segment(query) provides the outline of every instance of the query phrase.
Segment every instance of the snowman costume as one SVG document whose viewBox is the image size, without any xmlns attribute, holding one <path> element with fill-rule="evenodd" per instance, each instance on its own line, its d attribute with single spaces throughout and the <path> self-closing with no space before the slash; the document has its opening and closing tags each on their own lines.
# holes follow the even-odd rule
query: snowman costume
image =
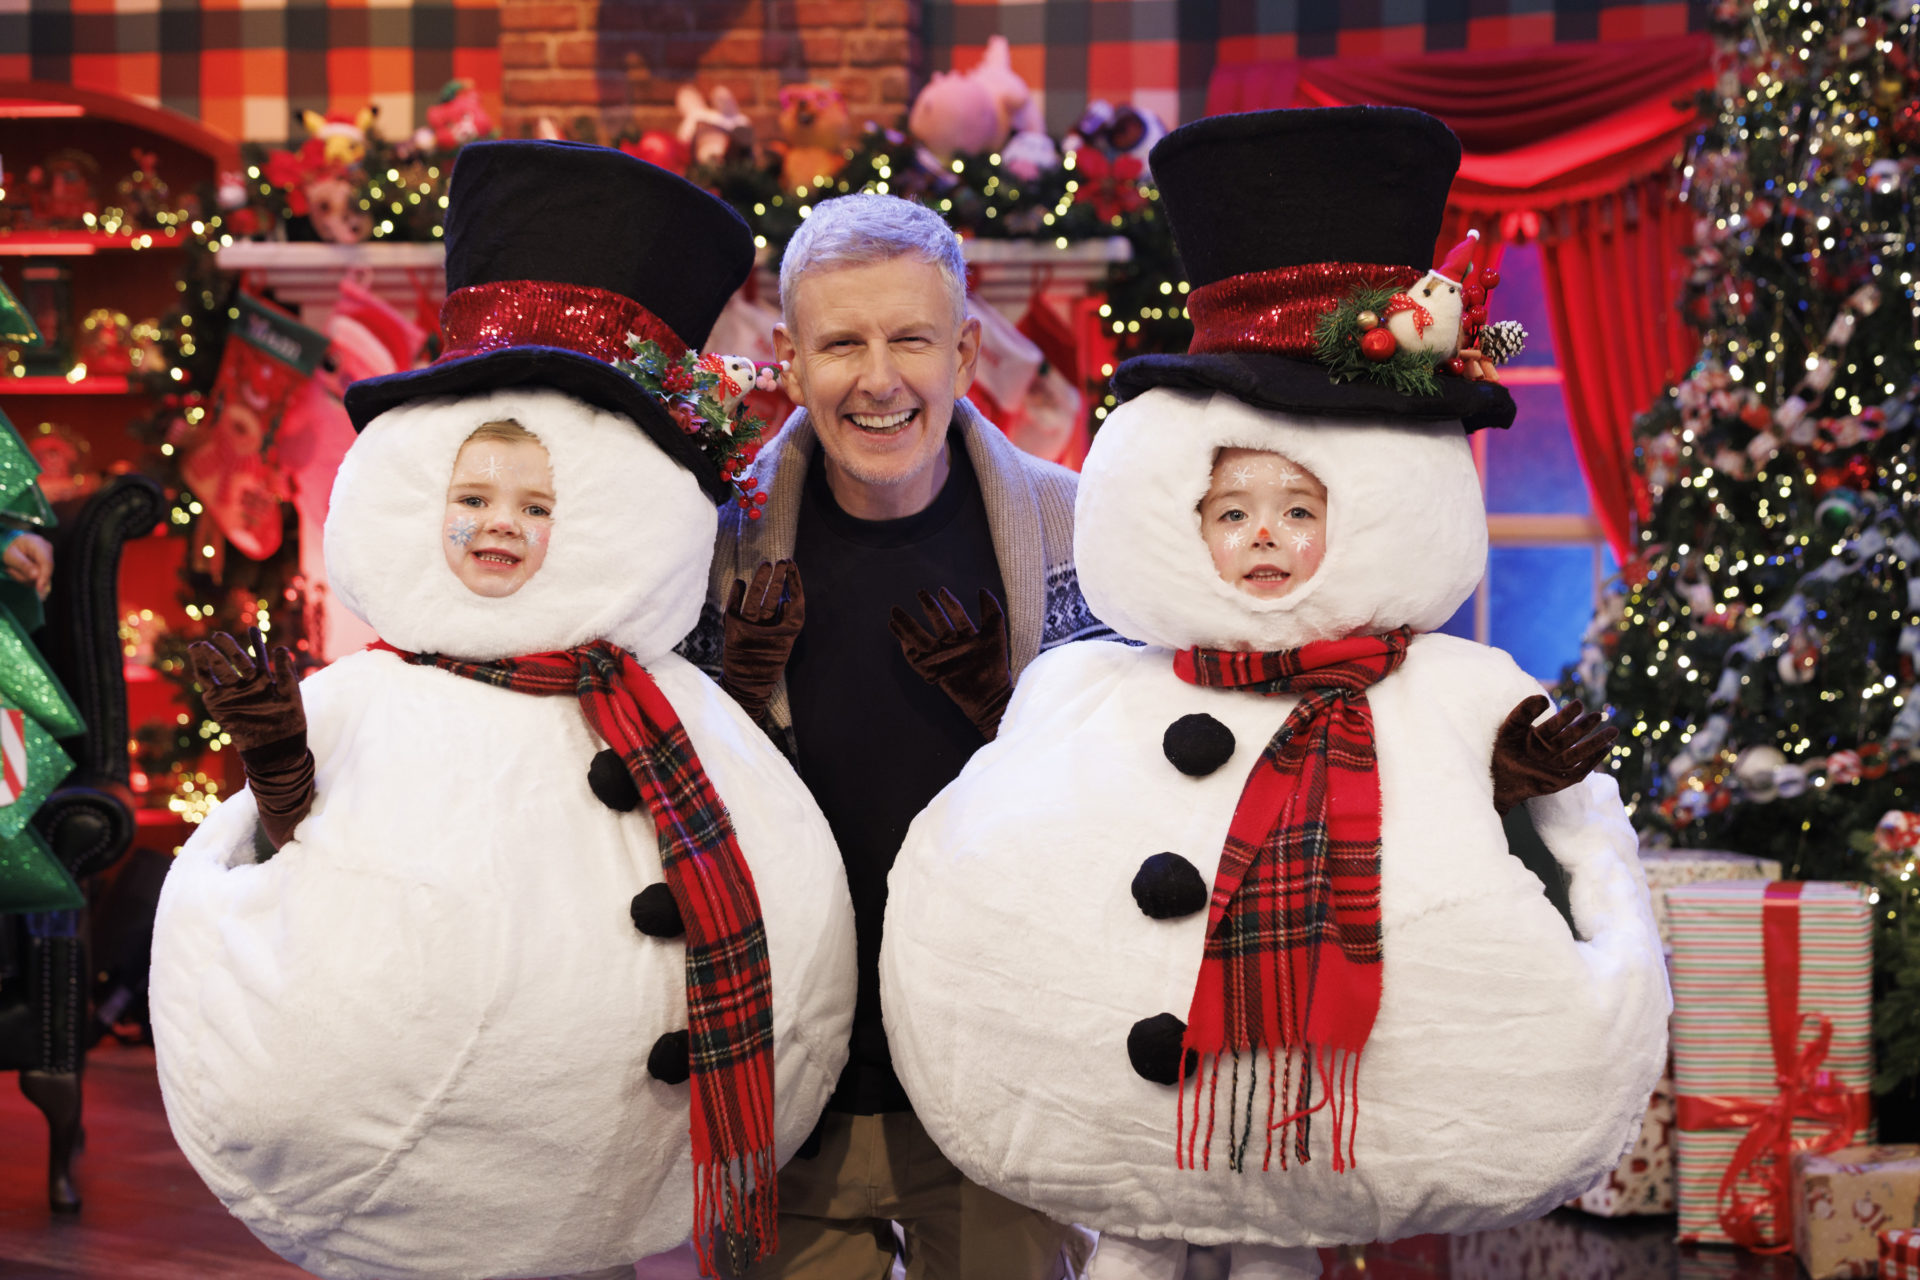
<svg viewBox="0 0 1920 1280">
<path fill-rule="evenodd" d="M 609 750 L 573 696 L 531 696 L 376 648 L 344 658 L 301 682 L 316 775 L 312 804 L 288 844 L 257 862 L 255 808 L 247 791 L 219 807 L 186 845 L 168 879 L 156 922 L 152 991 L 159 1075 L 174 1136 L 209 1187 L 277 1254 L 330 1280 L 546 1276 L 611 1267 L 680 1245 L 695 1230 L 697 1190 L 687 1074 L 691 941 L 644 932 L 640 899 L 672 882 L 648 805 L 615 808 L 604 780 L 588 781 Z M 661 429 L 684 434 L 590 346 L 561 350 L 556 327 L 517 332 L 494 311 L 501 350 L 471 355 L 450 323 L 451 364 L 355 385 L 348 404 L 363 430 L 338 472 L 325 534 L 329 578 L 342 603 L 397 650 L 485 662 L 611 640 L 646 672 L 677 718 L 728 818 L 758 899 L 771 987 L 772 1150 L 783 1163 L 810 1132 L 843 1065 L 854 998 L 853 923 L 840 861 L 825 821 L 788 764 L 736 704 L 670 648 L 698 618 L 716 521 L 717 468 Z M 567 227 L 513 223 L 515 205 L 554 218 L 529 192 L 564 190 L 598 220 L 611 209 L 672 230 L 679 255 L 697 260 L 696 300 L 652 304 L 690 341 L 701 337 L 752 258 L 743 230 L 705 193 L 618 151 L 541 142 L 470 146 L 454 176 L 448 275 L 458 287 L 579 282 L 524 252 L 578 253 Z M 545 565 L 514 595 L 485 599 L 457 580 L 440 547 L 440 517 L 457 453 L 479 425 L 517 421 L 548 450 L 556 501 Z M 631 303 L 668 247 L 637 235 L 632 261 L 594 267 Z"/>
<path fill-rule="evenodd" d="M 928 1131 L 966 1175 L 1018 1201 L 1103 1231 L 1093 1276 L 1178 1280 L 1188 1244 L 1231 1245 L 1234 1278 L 1317 1275 L 1311 1247 L 1491 1228 L 1547 1213 L 1605 1175 L 1632 1141 L 1663 1062 L 1670 996 L 1632 833 L 1612 779 L 1603 774 L 1526 804 L 1533 824 L 1569 878 L 1573 932 L 1507 847 L 1489 778 L 1495 732 L 1516 703 L 1542 691 L 1504 652 L 1433 632 L 1472 594 L 1488 548 L 1480 486 L 1463 426 L 1506 426 L 1513 407 L 1501 388 L 1442 377 L 1442 394 L 1418 401 L 1378 387 L 1342 387 L 1274 338 L 1270 298 L 1234 322 L 1253 339 L 1206 349 L 1225 323 L 1195 304 L 1195 353 L 1130 361 L 1115 382 L 1125 400 L 1096 435 L 1078 491 L 1075 546 L 1089 607 L 1138 647 L 1092 640 L 1044 653 L 1022 676 L 999 734 L 913 824 L 892 875 L 880 975 L 887 1030 L 899 1075 Z M 1302 1059 L 1256 1051 L 1200 1058 L 1182 1040 L 1206 950 L 1216 874 L 1249 777 L 1301 697 L 1191 684 L 1175 672 L 1178 650 L 1278 651 L 1405 627 L 1415 632 L 1398 667 L 1368 686 L 1379 792 L 1379 1005 L 1358 1058 L 1312 1076 L 1309 1115 L 1288 1114 Z M 1367 108 L 1211 118 L 1174 132 L 1152 161 L 1199 302 L 1208 284 L 1284 277 L 1300 264 L 1422 261 L 1434 242 L 1459 146 L 1440 123 L 1413 111 Z M 1215 572 L 1195 514 L 1221 448 L 1270 450 L 1306 467 L 1326 485 L 1325 560 L 1281 599 L 1253 599 Z M 1399 230 L 1376 213 L 1351 234 L 1321 210 L 1390 205 Z M 1301 243 L 1275 247 L 1272 227 L 1302 228 Z M 1248 185 L 1222 202 L 1214 174 Z M 1229 219 L 1259 221 L 1236 241 Z"/>
</svg>

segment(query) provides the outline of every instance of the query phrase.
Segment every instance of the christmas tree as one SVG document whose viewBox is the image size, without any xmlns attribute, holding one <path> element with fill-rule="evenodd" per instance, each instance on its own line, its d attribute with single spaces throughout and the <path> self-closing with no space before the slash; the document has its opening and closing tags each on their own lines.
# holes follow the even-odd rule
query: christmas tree
<svg viewBox="0 0 1920 1280">
<path fill-rule="evenodd" d="M 1789 878 L 1837 878 L 1873 884 L 1880 932 L 1875 1020 L 1881 1088 L 1911 1097 L 1920 1074 L 1920 690 L 1915 683 L 1920 641 L 1920 416 L 1916 416 L 1915 167 L 1920 158 L 1920 79 L 1914 10 L 1908 3 L 1833 4 L 1801 0 L 1752 0 L 1715 9 L 1717 88 L 1702 101 L 1703 126 L 1682 160 L 1683 196 L 1695 219 L 1684 308 L 1704 339 L 1698 363 L 1635 426 L 1649 506 L 1633 556 L 1590 632 L 1577 682 L 1584 698 L 1605 703 L 1623 732 L 1611 764 L 1643 836 L 1677 845 L 1731 849 L 1780 859 Z"/>
</svg>

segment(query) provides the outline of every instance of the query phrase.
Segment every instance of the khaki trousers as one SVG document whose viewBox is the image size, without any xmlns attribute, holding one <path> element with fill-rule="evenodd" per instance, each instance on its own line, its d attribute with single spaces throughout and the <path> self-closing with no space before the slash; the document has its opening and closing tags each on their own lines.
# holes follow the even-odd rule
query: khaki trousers
<svg viewBox="0 0 1920 1280">
<path fill-rule="evenodd" d="M 791 1160 L 781 1172 L 779 1187 L 779 1251 L 750 1269 L 747 1280 L 887 1280 L 899 1248 L 892 1224 L 902 1228 L 906 1280 L 1056 1280 L 1079 1275 L 1091 1245 L 1087 1233 L 1055 1222 L 969 1181 L 946 1159 L 911 1112 L 862 1115 L 828 1112 L 822 1120 L 818 1155 Z"/>
</svg>

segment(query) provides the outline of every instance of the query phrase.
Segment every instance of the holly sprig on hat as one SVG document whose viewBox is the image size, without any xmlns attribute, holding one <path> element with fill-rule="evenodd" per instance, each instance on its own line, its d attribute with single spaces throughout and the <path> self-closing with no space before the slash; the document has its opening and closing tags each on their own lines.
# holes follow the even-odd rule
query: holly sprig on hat
<svg viewBox="0 0 1920 1280">
<path fill-rule="evenodd" d="M 757 387 L 778 386 L 779 369 L 740 359 L 692 352 L 671 355 L 654 340 L 629 336 L 631 358 L 613 363 L 663 405 L 674 422 L 694 440 L 697 447 L 714 463 L 750 519 L 758 519 L 768 498 L 750 472 L 765 433 L 766 423 L 745 407 L 744 397 Z"/>
<path fill-rule="evenodd" d="M 1333 382 L 1348 382 L 1364 378 L 1387 385 L 1400 394 L 1410 396 L 1433 396 L 1440 393 L 1435 370 L 1442 361 L 1431 353 L 1398 346 L 1383 324 L 1401 290 L 1393 287 L 1359 285 L 1316 321 L 1314 335 L 1316 359 L 1328 367 Z"/>
</svg>

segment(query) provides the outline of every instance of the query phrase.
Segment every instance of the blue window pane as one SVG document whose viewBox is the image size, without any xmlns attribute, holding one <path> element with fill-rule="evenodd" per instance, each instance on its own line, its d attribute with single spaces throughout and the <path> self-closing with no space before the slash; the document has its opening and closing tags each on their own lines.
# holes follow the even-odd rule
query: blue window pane
<svg viewBox="0 0 1920 1280">
<path fill-rule="evenodd" d="M 1585 478 L 1573 445 L 1559 385 L 1514 385 L 1510 390 L 1516 405 L 1515 425 L 1504 431 L 1487 432 L 1487 508 L 1493 513 L 1590 514 L 1591 506 Z"/>
<path fill-rule="evenodd" d="M 1545 546 L 1497 546 L 1491 549 L 1488 576 L 1490 641 L 1510 653 L 1524 670 L 1545 682 L 1557 681 L 1564 667 L 1577 661 L 1581 639 L 1594 610 L 1593 548 L 1586 544 Z"/>
<path fill-rule="evenodd" d="M 1475 600 L 1471 595 L 1467 600 L 1443 626 L 1439 628 L 1440 633 L 1471 640 L 1476 639 L 1475 630 Z"/>
</svg>

